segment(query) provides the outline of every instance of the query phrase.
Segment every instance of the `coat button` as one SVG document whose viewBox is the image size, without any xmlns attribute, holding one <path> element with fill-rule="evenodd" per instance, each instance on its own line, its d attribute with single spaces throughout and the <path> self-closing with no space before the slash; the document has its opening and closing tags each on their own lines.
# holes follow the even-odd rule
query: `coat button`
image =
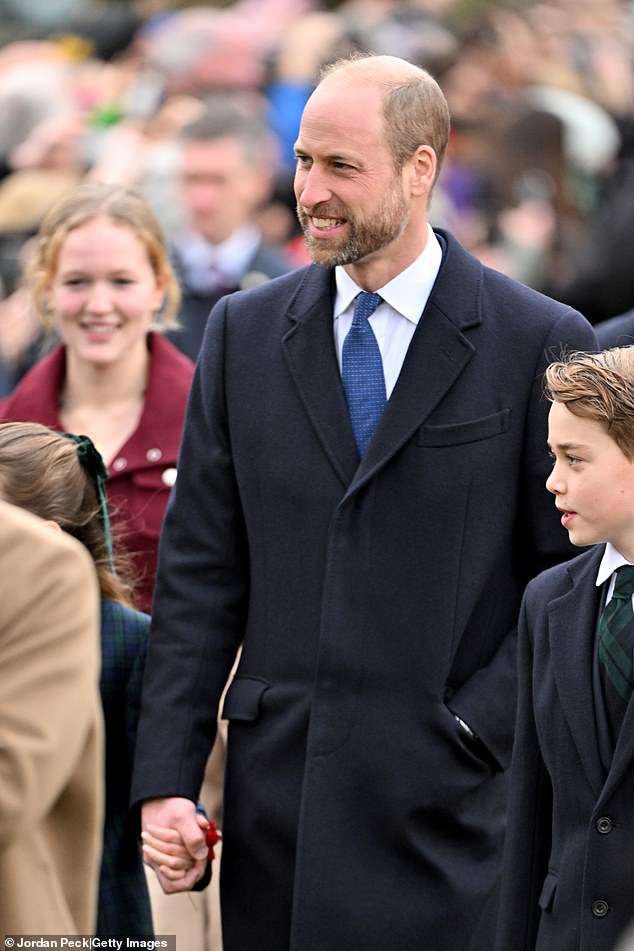
<svg viewBox="0 0 634 951">
<path fill-rule="evenodd" d="M 603 834 L 607 834 L 611 832 L 613 828 L 613 824 L 612 820 L 608 817 L 603 816 L 596 820 L 596 828 L 599 833 Z"/>
<path fill-rule="evenodd" d="M 604 917 L 608 914 L 609 908 L 608 903 L 604 900 L 594 900 L 591 907 L 593 915 L 600 918 Z"/>
<path fill-rule="evenodd" d="M 162 481 L 166 486 L 170 487 L 174 485 L 176 480 L 177 474 L 176 468 L 166 468 L 162 473 L 161 477 Z"/>
<path fill-rule="evenodd" d="M 161 449 L 157 447 L 154 447 L 149 449 L 146 453 L 146 459 L 151 462 L 155 462 L 161 459 L 162 455 Z"/>
<path fill-rule="evenodd" d="M 127 464 L 127 459 L 124 457 L 117 457 L 112 464 L 112 469 L 115 471 L 121 471 L 126 468 Z"/>
</svg>

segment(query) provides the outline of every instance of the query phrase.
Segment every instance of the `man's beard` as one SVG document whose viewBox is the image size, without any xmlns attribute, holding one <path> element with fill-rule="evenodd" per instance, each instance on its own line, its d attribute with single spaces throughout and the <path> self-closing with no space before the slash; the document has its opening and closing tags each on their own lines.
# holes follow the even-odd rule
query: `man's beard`
<svg viewBox="0 0 634 951">
<path fill-rule="evenodd" d="M 385 247 L 399 237 L 407 223 L 408 215 L 408 207 L 401 193 L 395 186 L 383 199 L 378 209 L 368 219 L 359 220 L 325 205 L 313 208 L 310 217 L 327 218 L 345 218 L 349 234 L 339 243 L 326 239 L 319 239 L 309 232 L 308 220 L 309 216 L 297 203 L 297 216 L 305 236 L 308 251 L 314 263 L 329 267 L 340 266 L 355 263 Z"/>
</svg>

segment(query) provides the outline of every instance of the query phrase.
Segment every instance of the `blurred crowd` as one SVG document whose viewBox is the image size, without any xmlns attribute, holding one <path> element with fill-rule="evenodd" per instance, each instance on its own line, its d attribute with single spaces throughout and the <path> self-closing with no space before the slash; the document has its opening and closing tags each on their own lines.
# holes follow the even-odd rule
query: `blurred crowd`
<svg viewBox="0 0 634 951">
<path fill-rule="evenodd" d="M 241 0 L 193 5 L 182 0 L 41 0 L 36 4 L 0 0 L 0 394 L 8 392 L 48 345 L 21 285 L 30 240 L 51 203 L 76 183 L 87 180 L 124 183 L 138 188 L 154 207 L 175 249 L 182 237 L 181 275 L 185 284 L 201 250 L 191 236 L 198 231 L 206 242 L 227 243 L 227 228 L 246 225 L 278 258 L 272 271 L 250 267 L 219 286 L 224 291 L 270 277 L 307 260 L 294 212 L 292 147 L 302 109 L 323 64 L 353 49 L 400 55 L 430 70 L 443 87 L 451 108 L 453 126 L 449 152 L 432 204 L 432 223 L 450 229 L 463 244 L 490 265 L 578 308 L 594 323 L 634 308 L 634 272 L 627 254 L 634 225 L 634 9 L 624 0 L 542 0 Z M 245 193 L 246 172 L 233 160 L 233 182 L 224 169 L 222 203 L 245 219 L 230 224 L 216 237 L 204 228 L 205 198 L 196 194 L 194 170 L 185 196 L 182 169 L 182 133 L 219 105 L 237 110 L 260 126 L 264 139 L 258 143 L 258 184 Z M 181 348 L 195 357 L 197 336 Z"/>
</svg>

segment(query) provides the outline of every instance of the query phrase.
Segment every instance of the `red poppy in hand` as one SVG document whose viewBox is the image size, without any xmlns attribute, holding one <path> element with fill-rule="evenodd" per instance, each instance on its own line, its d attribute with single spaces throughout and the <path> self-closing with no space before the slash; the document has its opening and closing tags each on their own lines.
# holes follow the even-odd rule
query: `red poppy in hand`
<svg viewBox="0 0 634 951">
<path fill-rule="evenodd" d="M 208 847 L 208 859 L 213 860 L 215 856 L 214 847 L 217 843 L 221 841 L 222 836 L 214 822 L 210 820 L 207 827 L 206 836 L 206 844 Z"/>
</svg>

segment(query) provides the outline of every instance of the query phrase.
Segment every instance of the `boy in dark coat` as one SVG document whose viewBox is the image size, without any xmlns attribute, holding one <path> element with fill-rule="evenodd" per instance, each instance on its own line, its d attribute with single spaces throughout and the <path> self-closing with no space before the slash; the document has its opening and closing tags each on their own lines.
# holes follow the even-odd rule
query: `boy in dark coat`
<svg viewBox="0 0 634 951">
<path fill-rule="evenodd" d="M 634 347 L 611 349 L 597 355 L 578 354 L 547 367 L 546 392 L 552 403 L 549 415 L 549 439 L 554 465 L 547 482 L 573 545 L 592 546 L 577 558 L 543 572 L 528 585 L 523 601 L 519 631 L 519 701 L 497 946 L 498 951 L 611 951 L 634 913 L 632 882 L 634 875 L 634 706 L 631 702 L 634 620 L 631 603 L 634 586 Z"/>
</svg>

